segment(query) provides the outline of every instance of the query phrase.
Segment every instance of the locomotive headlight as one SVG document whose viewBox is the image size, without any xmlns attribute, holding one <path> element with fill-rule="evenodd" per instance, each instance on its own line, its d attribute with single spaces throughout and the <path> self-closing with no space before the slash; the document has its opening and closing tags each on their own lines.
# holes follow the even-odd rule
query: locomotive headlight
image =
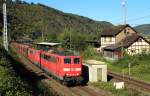
<svg viewBox="0 0 150 96">
<path fill-rule="evenodd" d="M 70 71 L 70 68 L 65 68 L 62 70 L 66 71 Z"/>
<path fill-rule="evenodd" d="M 68 76 L 70 74 L 65 74 Z"/>
<path fill-rule="evenodd" d="M 81 68 L 75 68 L 75 71 L 81 71 Z"/>
</svg>

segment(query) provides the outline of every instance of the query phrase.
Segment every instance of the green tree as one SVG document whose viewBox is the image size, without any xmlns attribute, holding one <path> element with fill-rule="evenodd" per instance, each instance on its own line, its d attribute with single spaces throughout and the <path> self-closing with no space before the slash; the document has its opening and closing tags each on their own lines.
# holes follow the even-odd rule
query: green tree
<svg viewBox="0 0 150 96">
<path fill-rule="evenodd" d="M 86 36 L 82 34 L 78 33 L 80 32 L 75 32 L 75 31 L 71 29 L 65 28 L 63 32 L 59 34 L 60 35 L 56 38 L 60 41 L 63 42 L 63 47 L 72 49 L 79 50 L 80 51 L 85 49 L 87 45 L 85 42 L 86 40 Z"/>
</svg>

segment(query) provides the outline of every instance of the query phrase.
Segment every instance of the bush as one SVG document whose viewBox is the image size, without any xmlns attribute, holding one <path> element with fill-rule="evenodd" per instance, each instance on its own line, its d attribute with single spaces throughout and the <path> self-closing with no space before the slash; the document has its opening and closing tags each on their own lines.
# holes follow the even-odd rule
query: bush
<svg viewBox="0 0 150 96">
<path fill-rule="evenodd" d="M 0 95 L 5 96 L 31 96 L 31 93 L 30 88 L 26 83 L 21 80 L 21 78 L 16 75 L 14 69 L 13 71 L 13 67 L 12 67 L 10 62 L 8 61 L 7 60 L 4 55 L 3 58 L 1 56 L 0 61 Z"/>
<path fill-rule="evenodd" d="M 129 72 L 128 73 L 129 68 L 128 65 L 130 62 L 131 68 L 131 75 L 136 78 L 141 80 L 150 81 L 150 76 L 147 74 L 150 74 L 150 69 L 149 71 L 150 67 L 150 63 L 149 65 L 150 59 L 150 54 L 139 54 L 131 56 L 126 56 L 118 61 L 112 63 L 108 63 L 108 67 L 110 68 L 110 66 L 113 71 L 121 72 L 123 71 L 127 76 Z"/>
<path fill-rule="evenodd" d="M 95 56 L 97 54 L 95 50 L 90 46 L 86 47 L 88 48 L 83 52 L 83 57 L 86 59 L 93 58 L 93 56 Z"/>
<path fill-rule="evenodd" d="M 86 50 L 80 53 L 82 53 L 82 57 L 86 60 L 89 59 L 93 59 L 98 60 L 105 61 L 104 56 L 103 58 L 102 54 L 98 53 L 93 47 L 89 46 L 85 49 Z"/>
</svg>

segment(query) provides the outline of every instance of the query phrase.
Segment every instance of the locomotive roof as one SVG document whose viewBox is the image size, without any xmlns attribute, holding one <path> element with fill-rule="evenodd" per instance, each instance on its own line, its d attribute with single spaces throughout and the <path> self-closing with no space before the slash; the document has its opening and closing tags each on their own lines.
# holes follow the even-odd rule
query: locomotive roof
<svg viewBox="0 0 150 96">
<path fill-rule="evenodd" d="M 55 50 L 51 53 L 56 54 L 63 56 L 78 56 L 79 54 L 80 53 L 70 50 Z"/>
<path fill-rule="evenodd" d="M 45 45 L 50 46 L 61 45 L 63 43 L 58 43 L 50 42 L 52 43 L 46 42 L 39 42 L 41 43 L 37 43 L 37 45 Z"/>
</svg>

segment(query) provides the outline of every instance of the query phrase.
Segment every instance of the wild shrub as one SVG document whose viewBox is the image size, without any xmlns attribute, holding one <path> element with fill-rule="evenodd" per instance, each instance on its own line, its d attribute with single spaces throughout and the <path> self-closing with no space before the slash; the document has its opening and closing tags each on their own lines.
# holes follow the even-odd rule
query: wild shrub
<svg viewBox="0 0 150 96">
<path fill-rule="evenodd" d="M 30 88 L 26 83 L 22 81 L 20 77 L 18 76 L 17 75 L 13 69 L 13 67 L 12 67 L 10 62 L 9 62 L 5 56 L 2 57 L 4 58 L 0 58 L 0 96 L 2 95 L 3 96 L 31 96 L 31 93 Z"/>
<path fill-rule="evenodd" d="M 150 81 L 150 75 L 149 77 L 150 71 L 150 63 L 149 65 L 150 59 L 150 54 L 142 53 L 143 54 L 138 54 L 131 56 L 128 55 L 121 59 L 117 61 L 112 63 L 113 64 L 109 64 L 110 67 L 111 65 L 111 69 L 115 71 L 124 72 L 127 76 L 129 73 L 129 63 L 130 65 L 131 71 L 130 75 L 131 75 L 136 78 L 148 81 Z"/>
</svg>

